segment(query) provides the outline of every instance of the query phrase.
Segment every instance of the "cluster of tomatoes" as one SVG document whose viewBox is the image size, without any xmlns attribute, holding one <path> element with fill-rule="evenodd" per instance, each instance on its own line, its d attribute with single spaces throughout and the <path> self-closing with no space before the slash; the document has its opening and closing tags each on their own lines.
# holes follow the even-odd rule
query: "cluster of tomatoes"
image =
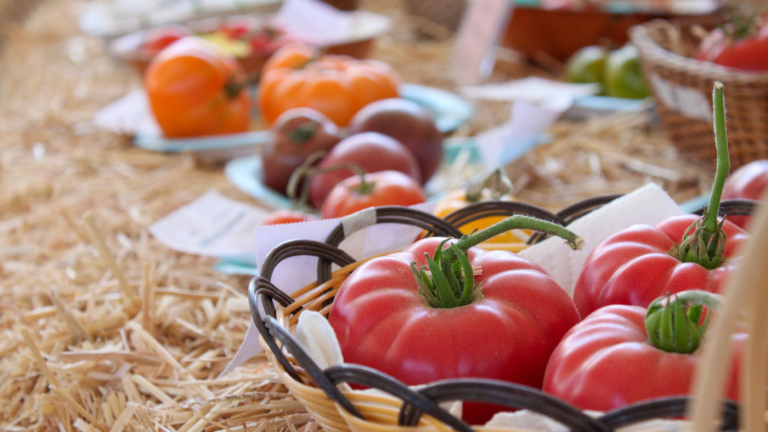
<svg viewBox="0 0 768 432">
<path fill-rule="evenodd" d="M 249 129 L 251 100 L 248 90 L 252 84 L 259 83 L 257 102 L 261 116 L 268 125 L 272 125 L 283 112 L 300 107 L 315 109 L 340 127 L 346 127 L 354 115 L 364 107 L 377 100 L 397 97 L 399 81 L 393 70 L 384 63 L 371 60 L 358 60 L 344 55 L 322 55 L 317 48 L 301 43 L 292 43 L 281 48 L 270 57 L 258 75 L 245 73 L 232 55 L 206 40 L 196 37 L 184 37 L 171 43 L 153 59 L 143 79 L 151 109 L 158 124 L 167 138 L 206 136 L 244 132 Z M 244 29 L 232 28 L 228 31 L 238 34 Z"/>
<path fill-rule="evenodd" d="M 296 198 L 304 196 L 312 207 L 319 210 L 323 218 L 341 217 L 369 207 L 388 205 L 407 206 L 424 202 L 425 196 L 421 186 L 436 172 L 442 158 L 442 137 L 429 112 L 414 102 L 393 97 L 368 104 L 353 117 L 346 131 L 347 136 L 342 139 L 339 128 L 323 114 L 310 108 L 293 108 L 283 113 L 274 124 L 271 139 L 263 153 L 263 182 L 274 190 Z M 311 213 L 296 211 L 279 211 L 267 216 L 264 225 L 310 220 L 316 218 Z"/>
<path fill-rule="evenodd" d="M 194 35 L 218 45 L 221 49 L 238 57 L 245 57 L 255 54 L 274 52 L 280 48 L 294 41 L 285 29 L 277 23 L 272 21 L 265 21 L 257 23 L 246 17 L 232 17 L 207 31 L 196 32 L 184 25 L 172 25 L 161 27 L 149 33 L 140 49 L 150 53 L 156 54 L 182 38 Z"/>
<path fill-rule="evenodd" d="M 593 249 L 582 270 L 572 299 L 541 267 L 505 250 L 484 250 L 481 243 L 500 230 L 493 227 L 469 234 L 460 240 L 428 239 L 418 241 L 404 251 L 368 261 L 356 269 L 338 290 L 329 319 L 339 340 L 345 361 L 372 367 L 413 386 L 453 378 L 485 378 L 502 380 L 538 388 L 585 410 L 606 411 L 643 400 L 688 394 L 700 359 L 698 347 L 705 334 L 711 313 L 715 313 L 725 281 L 740 263 L 738 252 L 750 238 L 746 231 L 730 221 L 717 217 L 720 195 L 714 192 L 710 206 L 716 210 L 703 217 L 688 215 L 670 218 L 655 225 L 636 225 L 612 235 Z M 719 175 L 714 190 L 723 190 L 726 198 L 756 198 L 768 188 L 768 160 L 744 166 L 725 182 L 726 175 Z M 574 234 L 535 219 L 514 216 L 501 222 L 503 229 L 535 229 L 565 238 L 573 247 L 579 244 Z M 472 424 L 482 424 L 502 408 L 465 404 L 463 418 Z M 740 364 L 735 360 L 724 396 L 739 400 Z M 742 329 L 730 339 L 735 357 L 743 355 L 747 333 Z"/>
</svg>

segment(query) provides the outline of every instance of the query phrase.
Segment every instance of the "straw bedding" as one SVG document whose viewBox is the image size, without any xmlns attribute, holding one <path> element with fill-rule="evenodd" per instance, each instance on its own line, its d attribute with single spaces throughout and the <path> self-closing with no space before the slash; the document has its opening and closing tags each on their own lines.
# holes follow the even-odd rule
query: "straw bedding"
<svg viewBox="0 0 768 432">
<path fill-rule="evenodd" d="M 6 430 L 114 431 L 141 430 L 165 431 L 260 430 L 312 431 L 318 428 L 261 356 L 219 380 L 218 375 L 240 346 L 249 320 L 245 290 L 247 279 L 213 273 L 211 260 L 170 251 L 146 234 L 149 224 L 214 187 L 234 199 L 254 202 L 228 184 L 220 170 L 198 167 L 190 155 L 162 155 L 132 149 L 128 139 L 93 129 L 88 120 L 97 109 L 125 93 L 137 80 L 106 57 L 100 41 L 79 34 L 75 22 L 87 3 L 79 0 L 50 0 L 39 5 L 24 19 L 25 13 L 4 14 L 16 7 L 13 0 L 0 0 L 4 43 L 0 65 L 0 399 L 0 428 Z M 708 174 L 677 160 L 673 148 L 642 115 L 583 124 L 560 123 L 554 130 L 555 142 L 538 150 L 513 169 L 519 197 L 555 209 L 589 194 L 628 191 L 650 180 L 660 181 L 679 199 L 699 194 Z M 416 43 L 398 3 L 369 1 L 365 5 L 396 17 L 398 30 L 380 42 L 375 55 L 400 69 L 405 81 L 451 88 L 443 69 L 450 51 L 448 42 L 435 41 Z M 504 104 L 479 104 L 478 119 L 457 133 L 467 135 L 501 123 L 509 113 Z M 522 73 L 525 67 L 514 65 L 493 79 L 508 79 L 510 71 Z"/>
</svg>

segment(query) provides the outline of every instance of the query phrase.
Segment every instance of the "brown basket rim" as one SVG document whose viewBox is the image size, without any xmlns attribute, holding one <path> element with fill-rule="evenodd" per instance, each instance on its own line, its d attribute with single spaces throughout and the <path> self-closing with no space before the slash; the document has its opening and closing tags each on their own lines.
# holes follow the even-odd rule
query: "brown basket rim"
<svg viewBox="0 0 768 432">
<path fill-rule="evenodd" d="M 326 316 L 330 314 L 337 291 L 345 279 L 359 266 L 378 257 L 374 256 L 351 263 L 337 252 L 341 250 L 327 243 L 303 240 L 294 240 L 282 244 L 275 249 L 283 252 L 274 256 L 278 260 L 299 254 L 306 254 L 332 260 L 343 267 L 333 272 L 328 280 L 312 282 L 288 296 L 270 282 L 271 270 L 252 280 L 248 290 L 249 303 L 253 319 L 261 321 L 257 326 L 260 334 L 259 342 L 266 352 L 270 362 L 281 372 L 281 380 L 318 389 L 337 405 L 337 409 L 364 420 L 357 408 L 336 385 L 347 381 L 382 389 L 391 396 L 404 400 L 397 426 L 412 426 L 418 424 L 422 414 L 428 414 L 458 430 L 467 431 L 470 426 L 439 408 L 435 403 L 444 400 L 465 399 L 499 403 L 511 406 L 521 403 L 520 394 L 510 394 L 516 384 L 482 379 L 455 379 L 428 384 L 417 392 L 383 373 L 363 366 L 346 364 L 320 369 L 293 337 L 293 330 L 301 313 L 307 310 L 315 310 Z M 583 420 L 581 415 L 570 414 L 574 429 L 602 430 L 605 425 L 609 430 L 655 418 L 679 417 L 689 402 L 689 397 L 684 396 L 643 401 L 611 411 L 597 419 Z M 617 198 L 617 196 L 600 196 L 580 202 L 561 211 L 575 218 Z M 732 401 L 724 401 L 721 429 L 735 431 L 738 418 L 739 405 Z M 563 410 L 578 409 L 554 397 L 545 412 L 527 407 L 549 418 L 557 418 Z M 549 395 L 519 389 L 527 398 L 533 396 L 535 403 L 542 403 Z M 265 313 L 263 320 L 256 304 L 262 301 Z M 754 202 L 747 202 L 749 210 L 754 210 Z M 299 364 L 305 373 L 299 373 L 295 368 Z M 311 383 L 305 383 L 303 379 L 311 379 Z M 732 200 L 741 205 L 743 200 Z M 430 412 L 421 411 L 417 405 Z M 492 400 L 486 400 L 492 392 Z M 361 378 L 365 381 L 353 381 Z"/>
<path fill-rule="evenodd" d="M 715 79 L 726 84 L 755 85 L 768 85 L 768 72 L 751 72 L 738 70 L 680 55 L 661 47 L 651 35 L 651 31 L 657 30 L 674 24 L 667 20 L 661 19 L 656 19 L 646 23 L 632 27 L 629 31 L 630 40 L 640 51 L 641 56 L 648 61 L 681 71 L 693 76 L 697 76 L 703 79 Z"/>
<path fill-rule="evenodd" d="M 675 418 L 684 413 L 690 401 L 690 396 L 672 396 L 642 401 L 606 412 L 593 420 L 602 427 L 613 430 L 653 419 Z M 330 308 L 303 307 L 316 300 L 317 294 L 327 290 L 332 290 L 331 302 L 335 297 L 338 287 L 356 268 L 382 254 L 357 261 L 334 271 L 332 279 L 322 284 L 311 283 L 291 295 L 300 305 L 280 306 L 275 308 L 276 317 L 273 321 L 274 325 L 281 326 L 288 334 L 293 335 L 298 315 L 307 310 L 313 310 L 325 315 L 330 314 Z M 457 394 L 472 393 L 473 386 L 482 385 L 481 393 L 494 390 L 487 387 L 506 383 L 495 383 L 491 380 L 470 378 L 437 381 L 426 385 L 417 391 L 409 387 L 412 391 L 434 403 L 457 398 L 444 396 L 452 396 L 451 390 Z M 279 343 L 280 349 L 292 366 L 299 366 L 302 370 L 299 380 L 292 376 L 275 357 L 277 356 L 261 334 L 259 342 L 273 366 L 277 369 L 280 378 L 291 382 L 288 387 L 299 386 L 328 395 L 307 372 L 303 364 L 290 351 L 286 353 L 283 341 Z M 402 401 L 397 428 L 405 427 L 417 431 L 430 426 L 423 423 L 422 415 L 430 415 L 415 408 L 409 400 L 380 388 L 386 393 L 386 397 Z M 738 430 L 740 405 L 735 401 L 724 399 L 722 403 L 722 420 L 719 430 L 730 432 Z M 358 417 L 336 401 L 333 401 L 339 410 L 345 410 L 348 415 L 364 422 L 377 421 Z M 325 375 L 345 369 L 347 363 L 321 371 Z M 354 393 L 339 389 L 349 402 L 353 402 L 348 397 Z M 484 425 L 467 425 L 473 430 L 484 430 Z M 501 389 L 496 397 L 504 397 L 508 389 Z M 551 419 L 551 413 L 538 413 Z M 354 370 L 359 365 L 347 365 Z M 432 421 L 442 421 L 433 417 Z M 304 379 L 312 380 L 308 384 Z M 588 423 L 585 427 L 596 424 Z"/>
</svg>

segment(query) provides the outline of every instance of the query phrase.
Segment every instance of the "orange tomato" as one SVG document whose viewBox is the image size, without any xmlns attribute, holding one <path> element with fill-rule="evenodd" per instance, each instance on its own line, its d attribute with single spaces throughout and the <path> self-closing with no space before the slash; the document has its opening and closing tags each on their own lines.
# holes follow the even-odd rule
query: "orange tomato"
<svg viewBox="0 0 768 432">
<path fill-rule="evenodd" d="M 299 69 L 317 57 L 318 53 L 317 49 L 308 45 L 298 43 L 294 43 L 286 46 L 274 53 L 264 65 L 261 71 L 263 75 L 274 69 L 284 68 Z"/>
<path fill-rule="evenodd" d="M 233 56 L 222 52 L 212 45 L 198 38 L 188 37 L 175 42 L 153 59 L 146 73 L 144 83 L 154 117 L 166 137 L 183 137 L 224 134 L 242 132 L 248 130 L 250 105 L 246 87 L 246 76 Z"/>
<path fill-rule="evenodd" d="M 358 60 L 348 56 L 330 55 L 319 56 L 317 50 L 302 44 L 292 44 L 281 49 L 268 61 L 263 70 L 258 101 L 262 115 L 268 124 L 272 124 L 280 114 L 292 108 L 305 107 L 314 109 L 324 114 L 339 126 L 346 126 L 357 111 L 366 105 L 377 100 L 397 97 L 399 81 L 393 70 L 383 63 L 371 60 Z"/>
</svg>

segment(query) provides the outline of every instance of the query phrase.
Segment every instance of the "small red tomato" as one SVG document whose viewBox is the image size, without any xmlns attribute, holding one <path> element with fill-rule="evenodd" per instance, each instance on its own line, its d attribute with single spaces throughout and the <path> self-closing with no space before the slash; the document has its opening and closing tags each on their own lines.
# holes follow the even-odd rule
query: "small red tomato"
<svg viewBox="0 0 768 432">
<path fill-rule="evenodd" d="M 272 189 L 285 194 L 290 178 L 295 170 L 304 163 L 309 156 L 318 151 L 330 151 L 340 140 L 338 127 L 324 115 L 309 108 L 296 108 L 285 112 L 277 119 L 271 130 L 271 139 L 266 145 L 262 154 L 264 183 Z"/>
<path fill-rule="evenodd" d="M 278 210 L 271 213 L 265 217 L 261 224 L 263 226 L 277 225 L 311 221 L 318 220 L 318 218 L 311 214 L 293 210 Z"/>
<path fill-rule="evenodd" d="M 392 137 L 407 147 L 416 157 L 422 175 L 421 182 L 426 183 L 438 169 L 443 157 L 443 137 L 437 128 L 433 117 L 425 108 L 414 102 L 404 99 L 392 98 L 373 102 L 363 107 L 351 120 L 349 128 L 351 134 L 357 134 L 363 132 L 377 132 Z"/>
<path fill-rule="evenodd" d="M 338 143 L 328 155 L 319 163 L 318 168 L 329 168 L 344 162 L 351 162 L 360 166 L 365 172 L 372 173 L 380 171 L 391 170 L 402 172 L 419 181 L 421 177 L 417 161 L 408 149 L 396 140 L 392 138 L 381 134 L 370 132 L 350 136 Z M 311 204 L 316 208 L 320 208 L 328 195 L 337 183 L 353 175 L 353 171 L 346 169 L 342 169 L 313 176 L 310 181 L 309 199 Z"/>
<path fill-rule="evenodd" d="M 768 191 L 768 160 L 757 160 L 741 167 L 729 176 L 725 183 L 723 191 L 723 199 L 745 199 L 760 200 L 767 189 Z M 746 228 L 751 216 L 729 216 L 728 220 L 742 228 Z"/>
<path fill-rule="evenodd" d="M 190 30 L 183 26 L 170 26 L 166 27 L 163 27 L 154 31 L 148 36 L 147 41 L 143 46 L 143 49 L 152 52 L 159 52 L 169 46 L 176 41 L 192 34 Z"/>
<path fill-rule="evenodd" d="M 622 305 L 607 306 L 592 313 L 568 332 L 550 357 L 545 376 L 543 390 L 584 410 L 607 411 L 626 405 L 657 398 L 688 395 L 692 390 L 693 379 L 701 358 L 699 348 L 703 321 L 684 306 L 676 310 L 674 303 L 656 309 Z M 740 365 L 748 336 L 746 327 L 740 326 L 732 336 L 730 349 L 735 353 L 730 372 L 727 376 L 727 397 L 735 400 L 739 398 Z M 677 327 L 680 317 L 684 325 Z M 673 306 L 672 312 L 662 310 Z M 663 316 L 663 312 L 669 313 L 668 319 Z M 679 294 L 685 296 L 696 291 Z M 680 301 L 673 297 L 672 303 Z"/>
<path fill-rule="evenodd" d="M 252 24 L 250 20 L 242 17 L 236 17 L 230 19 L 219 27 L 219 31 L 224 34 L 229 38 L 233 40 L 237 40 L 241 39 L 252 30 Z"/>
<path fill-rule="evenodd" d="M 763 25 L 753 35 L 741 38 L 734 39 L 725 34 L 721 29 L 716 29 L 706 38 L 702 42 L 696 56 L 697 60 L 708 61 L 727 67 L 750 71 L 768 71 L 768 25 Z"/>
<path fill-rule="evenodd" d="M 763 194 L 768 188 L 768 159 L 752 162 L 739 168 L 729 176 L 725 183 L 723 191 L 723 199 L 745 199 L 760 200 Z"/>
<path fill-rule="evenodd" d="M 324 201 L 321 211 L 323 218 L 335 218 L 345 216 L 370 207 L 387 206 L 391 205 L 406 206 L 423 203 L 426 198 L 419 184 L 412 177 L 396 171 L 382 171 L 364 175 L 364 180 L 359 176 L 350 177 L 338 183 Z"/>
<path fill-rule="evenodd" d="M 262 52 L 268 50 L 272 41 L 273 40 L 263 34 L 258 34 L 251 39 L 250 44 L 251 48 L 253 52 Z"/>
<path fill-rule="evenodd" d="M 211 44 L 199 38 L 188 37 L 178 41 L 170 46 L 153 59 L 145 75 L 144 84 L 153 114 L 164 135 L 172 138 L 224 134 L 243 132 L 248 129 L 250 118 L 250 107 L 248 93 L 246 87 L 246 75 L 233 56 L 224 53 Z"/>
</svg>

